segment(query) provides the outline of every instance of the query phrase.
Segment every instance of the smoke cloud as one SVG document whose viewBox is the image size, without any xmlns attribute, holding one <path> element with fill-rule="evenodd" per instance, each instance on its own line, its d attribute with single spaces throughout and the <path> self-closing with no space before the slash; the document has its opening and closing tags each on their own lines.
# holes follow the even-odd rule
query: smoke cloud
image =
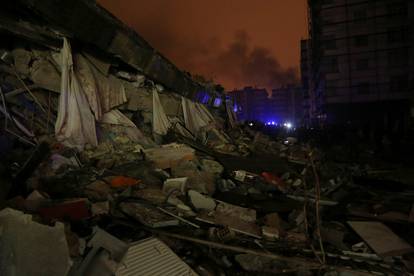
<svg viewBox="0 0 414 276">
<path fill-rule="evenodd" d="M 161 1 L 155 0 L 150 3 L 129 1 L 98 0 L 133 28 L 157 50 L 181 69 L 189 72 L 193 75 L 200 75 L 222 85 L 228 90 L 250 86 L 264 87 L 269 90 L 284 85 L 298 82 L 298 68 L 281 66 L 277 56 L 281 58 L 291 57 L 294 50 L 298 52 L 299 38 L 295 36 L 289 37 L 293 32 L 281 27 L 276 31 L 268 29 L 270 25 L 262 20 L 268 11 L 273 25 L 275 18 L 283 18 L 287 12 L 276 17 L 274 13 L 281 11 L 280 5 L 272 4 L 273 9 L 262 9 L 260 5 L 248 5 L 249 1 L 236 1 L 237 5 L 242 13 L 248 14 L 252 21 L 248 22 L 237 17 L 237 14 L 230 12 L 235 6 L 221 1 L 213 1 L 201 6 L 192 1 Z M 259 37 L 272 41 L 274 46 L 268 43 L 266 47 L 259 41 Z M 242 26 L 241 30 L 228 28 L 224 25 Z M 249 9 L 261 9 L 253 14 Z M 296 3 L 291 10 L 298 10 Z M 289 26 L 293 26 L 298 22 L 292 21 Z M 268 32 L 267 37 L 260 32 Z M 286 44 L 290 46 L 278 47 Z M 254 31 L 254 40 L 251 35 Z M 218 17 L 222 20 L 217 22 Z"/>
<path fill-rule="evenodd" d="M 208 60 L 205 68 L 209 68 L 210 74 L 213 74 L 218 80 L 222 79 L 226 84 L 228 89 L 237 88 L 248 85 L 262 87 L 269 89 L 283 85 L 298 82 L 297 69 L 293 68 L 283 69 L 276 58 L 269 49 L 262 47 L 256 47 L 252 46 L 251 40 L 248 34 L 244 31 L 238 31 L 235 35 L 234 39 L 224 50 L 220 50 L 214 58 Z"/>
<path fill-rule="evenodd" d="M 158 32 L 157 37 L 152 37 L 151 40 L 155 44 L 167 46 L 159 48 L 160 52 L 177 64 L 182 69 L 188 71 L 193 74 L 201 75 L 206 78 L 221 84 L 228 90 L 239 88 L 246 86 L 254 86 L 265 88 L 270 92 L 272 88 L 276 88 L 283 85 L 298 83 L 298 72 L 297 68 L 283 68 L 269 49 L 263 47 L 253 46 L 250 37 L 246 31 L 237 31 L 234 36 L 233 40 L 226 46 L 216 37 L 212 37 L 204 42 L 196 37 L 180 39 L 180 36 L 175 36 L 168 32 Z"/>
</svg>

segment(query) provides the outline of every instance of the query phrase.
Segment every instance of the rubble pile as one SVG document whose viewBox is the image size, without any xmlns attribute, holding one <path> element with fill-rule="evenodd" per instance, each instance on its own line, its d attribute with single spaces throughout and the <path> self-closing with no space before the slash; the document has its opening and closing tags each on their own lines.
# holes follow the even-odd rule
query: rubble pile
<svg viewBox="0 0 414 276">
<path fill-rule="evenodd" d="M 413 227 L 414 218 L 413 189 L 401 182 L 378 177 L 378 171 L 356 164 L 329 162 L 325 153 L 292 137 L 275 139 L 245 126 L 237 125 L 227 103 L 216 109 L 155 79 L 153 75 L 132 68 L 122 55 L 116 57 L 83 45 L 79 35 L 65 36 L 65 32 L 53 32 L 58 43 L 39 43 L 39 37 L 30 38 L 14 37 L 0 47 L 1 141 L 3 160 L 1 165 L 0 256 L 0 275 L 231 275 L 288 273 L 302 275 L 402 275 L 413 272 Z"/>
</svg>

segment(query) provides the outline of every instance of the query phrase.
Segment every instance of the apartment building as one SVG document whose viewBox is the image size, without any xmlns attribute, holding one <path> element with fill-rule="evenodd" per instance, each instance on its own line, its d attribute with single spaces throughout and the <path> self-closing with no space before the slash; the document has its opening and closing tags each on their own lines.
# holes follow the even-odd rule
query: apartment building
<svg viewBox="0 0 414 276">
<path fill-rule="evenodd" d="M 362 124 L 370 123 L 374 121 L 387 127 L 400 127 L 408 124 L 412 113 L 412 100 L 414 96 L 413 45 L 413 35 L 414 1 L 406 0 L 308 0 L 309 12 L 309 39 L 301 42 L 301 54 L 302 86 L 307 88 L 304 94 L 306 113 L 309 120 L 320 122 L 350 122 Z"/>
</svg>

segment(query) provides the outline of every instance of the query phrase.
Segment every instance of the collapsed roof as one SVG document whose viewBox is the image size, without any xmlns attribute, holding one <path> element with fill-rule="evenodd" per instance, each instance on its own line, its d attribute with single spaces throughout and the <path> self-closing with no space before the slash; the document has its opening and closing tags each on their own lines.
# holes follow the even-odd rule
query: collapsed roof
<svg viewBox="0 0 414 276">
<path fill-rule="evenodd" d="M 187 97 L 192 98 L 198 90 L 214 90 L 193 80 L 189 74 L 179 70 L 176 66 L 158 52 L 134 31 L 97 4 L 95 0 L 64 1 L 44 0 L 40 1 L 32 0 L 18 0 L 4 2 L 0 11 L 0 34 L 11 34 L 50 48 L 61 49 L 64 36 L 78 42 L 80 47 L 92 50 L 96 53 L 131 67 L 138 72 L 169 89 Z"/>
</svg>

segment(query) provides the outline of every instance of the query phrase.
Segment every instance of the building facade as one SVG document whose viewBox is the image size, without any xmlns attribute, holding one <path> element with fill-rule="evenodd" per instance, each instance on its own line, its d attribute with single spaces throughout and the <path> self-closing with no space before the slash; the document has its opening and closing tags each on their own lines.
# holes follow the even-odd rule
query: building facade
<svg viewBox="0 0 414 276">
<path fill-rule="evenodd" d="M 286 122 L 294 123 L 297 124 L 302 117 L 302 112 L 303 92 L 301 87 L 293 85 L 288 85 L 272 90 L 272 94 L 270 98 L 266 89 L 249 87 L 239 90 L 229 91 L 228 93 L 235 104 L 234 107 L 238 120 L 243 121 L 259 121 L 263 123 L 274 124 L 282 124 Z"/>
<path fill-rule="evenodd" d="M 275 119 L 276 122 L 282 124 L 288 122 L 296 124 L 294 125 L 299 125 L 303 116 L 303 92 L 302 87 L 294 85 L 289 85 L 274 89 L 273 88 L 271 97 L 269 100 L 269 111 Z"/>
<path fill-rule="evenodd" d="M 236 113 L 238 120 L 243 121 L 263 121 L 267 120 L 267 116 L 268 96 L 267 90 L 262 88 L 248 87 L 239 90 L 235 90 L 227 92 L 233 100 L 235 109 L 234 110 Z"/>
<path fill-rule="evenodd" d="M 410 119 L 412 100 L 414 95 L 413 46 L 413 35 L 414 1 L 408 0 L 308 0 L 309 10 L 309 40 L 302 41 L 301 52 L 302 85 L 308 89 L 304 94 L 305 111 L 309 121 L 332 123 L 354 122 L 362 124 L 375 121 L 388 127 L 399 125 L 406 125 Z"/>
</svg>

